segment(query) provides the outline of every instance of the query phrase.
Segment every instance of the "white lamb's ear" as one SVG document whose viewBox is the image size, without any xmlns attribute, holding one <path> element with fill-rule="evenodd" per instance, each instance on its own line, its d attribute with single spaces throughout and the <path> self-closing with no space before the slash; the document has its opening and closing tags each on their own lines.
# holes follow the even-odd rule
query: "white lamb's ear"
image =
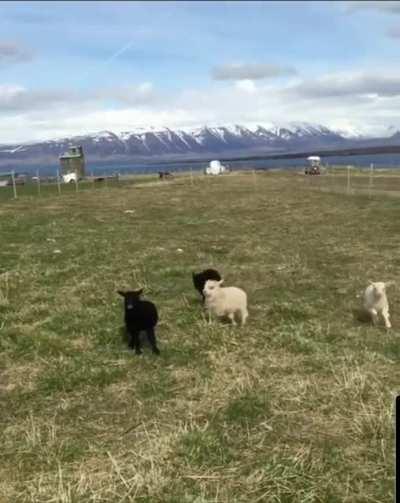
<svg viewBox="0 0 400 503">
<path fill-rule="evenodd" d="M 221 287 L 222 283 L 223 285 L 224 279 L 220 279 L 222 280 L 218 281 L 218 283 Z"/>
<path fill-rule="evenodd" d="M 370 280 L 368 280 L 368 282 L 370 285 L 374 285 L 374 282 Z"/>
</svg>

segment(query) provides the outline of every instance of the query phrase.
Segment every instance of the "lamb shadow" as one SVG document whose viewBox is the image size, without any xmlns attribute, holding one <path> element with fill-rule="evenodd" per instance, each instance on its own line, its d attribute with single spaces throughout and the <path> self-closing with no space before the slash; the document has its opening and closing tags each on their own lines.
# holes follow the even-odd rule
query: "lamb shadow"
<svg viewBox="0 0 400 503">
<path fill-rule="evenodd" d="M 357 322 L 367 324 L 372 324 L 372 318 L 370 314 L 366 311 L 364 309 L 358 308 L 353 308 L 352 311 L 354 319 Z"/>
<path fill-rule="evenodd" d="M 218 322 L 223 325 L 226 326 L 228 326 L 229 325 L 233 327 L 231 320 L 227 317 L 220 317 L 219 319 L 218 317 Z M 239 326 L 239 323 L 238 324 Z"/>
<path fill-rule="evenodd" d="M 125 326 L 121 326 L 119 329 L 119 332 L 122 344 L 126 347 L 128 347 L 129 341 L 129 339 L 127 331 Z M 142 331 L 140 334 L 140 339 L 142 347 L 143 348 L 151 348 L 151 346 L 147 336 L 145 332 Z"/>
</svg>

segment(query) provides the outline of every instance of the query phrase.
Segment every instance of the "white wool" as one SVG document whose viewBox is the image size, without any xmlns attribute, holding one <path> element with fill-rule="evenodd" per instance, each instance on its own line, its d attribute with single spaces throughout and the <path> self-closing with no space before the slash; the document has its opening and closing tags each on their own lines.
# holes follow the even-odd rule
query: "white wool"
<svg viewBox="0 0 400 503">
<path fill-rule="evenodd" d="M 205 296 L 205 306 L 209 313 L 209 319 L 211 319 L 211 313 L 218 317 L 227 316 L 231 320 L 232 324 L 236 325 L 235 317 L 239 315 L 240 316 L 241 324 L 244 325 L 248 316 L 247 305 L 247 294 L 242 289 L 235 287 L 222 287 L 223 280 L 218 281 L 212 280 L 207 280 L 204 287 L 203 292 Z"/>
<path fill-rule="evenodd" d="M 390 316 L 389 311 L 389 305 L 386 292 L 386 287 L 391 285 L 394 283 L 391 281 L 389 282 L 370 282 L 364 293 L 364 308 L 372 317 L 374 324 L 376 324 L 378 320 L 378 315 L 380 314 L 384 321 L 386 328 L 391 328 Z"/>
</svg>

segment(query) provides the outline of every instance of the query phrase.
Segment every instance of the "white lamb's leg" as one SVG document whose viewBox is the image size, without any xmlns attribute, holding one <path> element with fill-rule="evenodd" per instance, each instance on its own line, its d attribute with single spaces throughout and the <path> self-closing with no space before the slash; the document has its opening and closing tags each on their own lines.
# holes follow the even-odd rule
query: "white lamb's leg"
<svg viewBox="0 0 400 503">
<path fill-rule="evenodd" d="M 245 325 L 248 315 L 248 313 L 247 309 L 245 309 L 241 311 L 241 322 L 242 326 Z"/>
<path fill-rule="evenodd" d="M 384 320 L 386 330 L 387 329 L 391 328 L 391 325 L 389 311 L 390 310 L 386 309 L 382 311 L 382 316 Z"/>
<path fill-rule="evenodd" d="M 237 324 L 235 320 L 235 316 L 234 313 L 229 313 L 228 316 L 231 321 L 233 326 L 236 326 Z"/>
<path fill-rule="evenodd" d="M 378 321 L 378 317 L 377 312 L 375 309 L 371 308 L 367 310 L 368 311 L 372 318 L 372 321 L 374 325 L 377 325 Z"/>
</svg>

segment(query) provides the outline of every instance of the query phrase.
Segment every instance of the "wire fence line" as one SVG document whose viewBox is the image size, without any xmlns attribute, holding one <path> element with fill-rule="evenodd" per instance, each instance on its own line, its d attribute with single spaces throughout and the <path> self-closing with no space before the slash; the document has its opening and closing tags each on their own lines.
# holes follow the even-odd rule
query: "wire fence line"
<svg viewBox="0 0 400 503">
<path fill-rule="evenodd" d="M 169 179 L 161 179 L 158 173 L 125 175 L 92 175 L 83 179 L 65 183 L 59 174 L 55 177 L 42 177 L 39 170 L 35 176 L 24 182 L 18 179 L 13 172 L 0 174 L 0 203 L 5 201 L 28 197 L 34 198 L 49 197 L 58 197 L 64 195 L 75 195 L 89 191 L 101 192 L 113 188 L 173 185 L 183 183 L 195 186 L 201 178 L 209 182 L 213 179 L 232 175 L 243 177 L 257 190 L 259 177 L 279 172 L 279 174 L 288 177 L 301 176 L 303 180 L 302 186 L 307 189 L 351 195 L 359 194 L 374 195 L 384 195 L 400 197 L 400 169 L 376 169 L 372 164 L 368 167 L 362 168 L 356 168 L 352 166 L 326 166 L 322 168 L 320 175 L 305 175 L 303 169 L 288 170 L 283 167 L 275 170 L 266 170 L 254 169 L 236 170 L 220 176 L 204 175 L 202 171 L 183 171 L 175 174 Z M 8 184 L 4 183 L 8 176 Z"/>
<path fill-rule="evenodd" d="M 28 179 L 22 179 L 17 177 L 14 172 L 0 173 L 0 203 L 5 201 L 16 200 L 27 197 L 35 198 L 78 194 L 82 192 L 95 191 L 100 193 L 112 188 L 124 188 L 157 185 L 163 186 L 177 183 L 188 182 L 193 186 L 200 173 L 195 173 L 191 170 L 177 174 L 165 178 L 161 178 L 159 173 L 124 175 L 117 174 L 111 175 L 92 175 L 80 180 L 75 180 L 65 183 L 60 175 L 53 177 L 41 177 L 39 171 L 33 176 Z"/>
<path fill-rule="evenodd" d="M 340 166 L 330 167 L 323 169 L 320 175 L 305 175 L 305 182 L 304 184 L 307 188 L 324 192 L 331 192 L 352 195 L 366 195 L 371 196 L 383 195 L 396 197 L 400 197 L 400 169 L 396 168 L 386 169 L 376 169 L 372 163 L 369 167 L 361 168 L 350 166 Z"/>
</svg>

